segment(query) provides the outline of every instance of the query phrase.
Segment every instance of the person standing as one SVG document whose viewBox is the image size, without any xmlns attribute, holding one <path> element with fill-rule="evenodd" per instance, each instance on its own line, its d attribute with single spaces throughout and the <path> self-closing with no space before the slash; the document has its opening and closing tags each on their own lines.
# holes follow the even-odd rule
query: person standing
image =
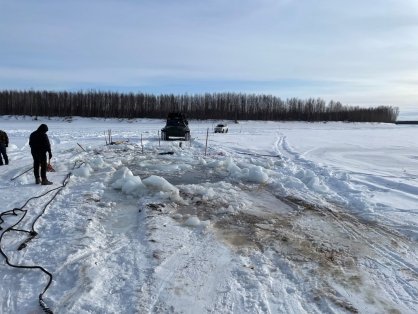
<svg viewBox="0 0 418 314">
<path fill-rule="evenodd" d="M 8 136 L 6 132 L 2 130 L 0 130 L 0 166 L 4 165 L 3 164 L 3 158 L 4 160 L 5 165 L 8 165 L 9 162 L 8 157 L 6 150 L 7 146 L 8 148 L 9 141 Z"/>
<path fill-rule="evenodd" d="M 47 168 L 47 152 L 50 160 L 52 157 L 51 148 L 48 136 L 47 135 L 48 128 L 46 124 L 41 124 L 36 131 L 32 132 L 29 138 L 29 145 L 31 148 L 31 152 L 33 159 L 33 165 L 34 173 L 36 184 L 49 185 L 54 184 L 48 180 L 46 176 Z M 39 176 L 39 167 L 41 171 Z"/>
</svg>

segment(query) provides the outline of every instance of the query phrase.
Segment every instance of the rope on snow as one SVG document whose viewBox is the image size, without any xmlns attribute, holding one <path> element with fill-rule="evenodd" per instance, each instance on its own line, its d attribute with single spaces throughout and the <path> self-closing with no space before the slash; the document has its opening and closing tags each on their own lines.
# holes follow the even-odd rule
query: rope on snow
<svg viewBox="0 0 418 314">
<path fill-rule="evenodd" d="M 17 222 L 11 226 L 6 229 L 0 236 L 0 251 L 1 255 L 5 258 L 6 264 L 13 268 L 28 269 L 36 269 L 42 272 L 47 275 L 48 281 L 46 286 L 43 291 L 39 296 L 40 305 L 45 313 L 52 314 L 53 312 L 46 305 L 43 300 L 43 296 L 48 289 L 52 282 L 53 277 L 51 273 L 41 266 L 37 265 L 19 265 L 11 263 L 8 257 L 1 247 L 1 243 L 5 234 L 12 231 L 22 232 L 26 232 L 30 235 L 28 239 L 23 243 L 19 246 L 18 251 L 26 247 L 26 243 L 30 241 L 38 234 L 35 230 L 35 225 L 37 221 L 44 213 L 47 207 L 55 198 L 58 194 L 67 184 L 71 175 L 69 172 L 63 181 L 61 186 L 50 190 L 38 196 L 33 197 L 27 200 L 22 207 L 7 211 L 0 214 L 0 223 L 3 223 L 5 221 L 1 217 L 8 215 L 12 215 L 16 216 L 19 215 L 15 212 L 19 211 L 23 214 Z M 46 203 L 41 212 L 32 223 L 31 231 L 19 229 L 14 228 L 21 223 L 27 214 L 27 210 L 24 209 L 31 200 L 40 198 L 54 191 L 57 191 L 50 200 Z"/>
<path fill-rule="evenodd" d="M 0 229 L 3 230 L 1 225 L 4 221 L 2 217 L 11 215 L 18 216 L 18 212 L 22 213 L 22 217 L 14 224 L 6 229 L 4 231 L 0 236 L 0 254 L 5 258 L 6 264 L 13 268 L 28 269 L 36 269 L 41 271 L 48 277 L 48 281 L 43 291 L 39 296 L 39 303 L 43 311 L 48 314 L 53 314 L 53 312 L 47 305 L 43 299 L 43 296 L 51 285 L 53 279 L 53 275 L 41 266 L 35 265 L 20 265 L 14 264 L 9 261 L 9 258 L 3 250 L 1 246 L 2 241 L 5 234 L 12 231 L 28 233 L 29 237 L 19 246 L 17 250 L 21 250 L 26 247 L 28 242 L 29 242 L 39 234 L 35 230 L 35 225 L 37 221 L 44 213 L 46 209 L 59 193 L 68 183 L 69 179 L 72 174 L 70 171 L 64 179 L 61 186 L 52 189 L 40 195 L 31 198 L 26 201 L 22 207 L 10 210 L 0 213 Z M 52 198 L 44 205 L 41 212 L 32 223 L 31 231 L 14 228 L 21 223 L 27 214 L 27 210 L 24 209 L 31 200 L 40 198 L 54 191 L 56 191 Z M 78 161 L 74 162 L 73 169 L 81 167 L 84 163 L 84 161 Z M 32 168 L 12 179 L 13 180 L 31 170 Z"/>
</svg>

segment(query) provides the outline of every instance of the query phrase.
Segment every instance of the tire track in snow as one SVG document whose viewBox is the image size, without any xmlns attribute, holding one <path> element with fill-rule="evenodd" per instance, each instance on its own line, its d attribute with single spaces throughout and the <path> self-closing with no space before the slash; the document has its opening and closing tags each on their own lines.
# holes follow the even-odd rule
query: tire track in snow
<svg viewBox="0 0 418 314">
<path fill-rule="evenodd" d="M 345 173 L 332 171 L 302 157 L 302 155 L 294 151 L 286 140 L 286 136 L 279 135 L 280 139 L 277 142 L 276 151 L 285 156 L 284 168 L 277 170 L 283 172 L 284 176 L 292 180 L 296 180 L 303 184 L 303 193 L 294 189 L 302 186 L 293 186 L 290 180 L 287 187 L 302 198 L 309 198 L 319 204 L 323 198 L 329 201 L 338 202 L 345 205 L 353 211 L 361 212 L 368 208 L 365 200 L 367 192 L 352 188 L 350 181 L 350 177 Z"/>
<path fill-rule="evenodd" d="M 286 141 L 285 137 L 284 137 L 278 141 L 278 145 L 282 145 L 277 148 L 279 150 L 281 148 L 289 154 L 293 156 L 293 160 L 289 160 L 293 163 L 297 163 L 299 168 L 303 167 L 314 171 L 318 176 L 322 176 L 325 171 L 314 163 L 301 158 L 299 154 L 292 151 Z M 374 247 L 374 244 L 369 242 L 370 237 L 365 237 L 364 234 L 359 233 L 356 229 L 346 224 L 343 225 L 340 221 L 338 217 L 336 217 L 332 210 L 326 211 L 335 218 L 335 223 L 340 223 L 340 226 L 350 233 L 350 236 L 360 237 L 364 241 L 368 242 L 371 247 Z M 325 177 L 329 183 L 330 182 L 332 183 L 327 185 L 332 189 L 334 185 L 335 178 L 330 174 Z M 414 272 L 418 272 L 418 268 L 409 263 L 406 263 L 401 266 L 407 267 Z M 392 256 L 389 251 L 385 248 L 375 248 L 381 250 L 382 253 L 386 252 L 384 256 Z M 374 231 L 378 233 L 378 237 L 386 237 L 388 234 L 382 234 L 373 229 Z M 357 221 L 356 226 L 359 226 L 359 221 Z M 334 206 L 330 204 L 330 208 Z M 353 215 L 350 219 L 354 219 Z M 333 180 L 328 180 L 331 178 Z M 391 260 L 394 262 L 396 260 Z M 352 197 L 352 195 L 349 196 Z"/>
<path fill-rule="evenodd" d="M 150 253 L 155 265 L 152 271 L 148 275 L 141 289 L 140 312 L 157 313 L 161 312 L 168 313 L 174 313 L 193 312 L 192 308 L 202 309 L 212 312 L 214 307 L 224 313 L 225 307 L 219 299 L 218 291 L 226 291 L 224 276 L 214 276 L 212 274 L 228 272 L 228 261 L 221 259 L 214 264 L 211 256 L 215 255 L 224 256 L 225 252 L 217 252 L 223 249 L 215 245 L 211 236 L 202 229 L 196 229 L 180 224 L 173 224 L 168 212 L 162 214 L 144 204 L 144 209 L 147 227 Z M 169 211 L 174 210 L 167 207 L 163 210 Z M 177 237 L 169 236 L 176 233 Z M 185 307 L 188 303 L 191 308 Z M 221 284 L 217 279 L 221 279 Z"/>
<path fill-rule="evenodd" d="M 380 265 L 379 271 L 373 274 L 380 278 L 379 282 L 385 282 L 386 276 L 383 272 L 382 268 L 387 270 L 384 272 L 394 273 L 394 280 L 398 283 L 393 286 L 399 286 L 404 288 L 404 298 L 403 303 L 414 304 L 418 294 L 418 287 L 405 280 L 396 269 L 401 269 L 406 270 L 416 278 L 418 274 L 418 269 L 412 261 L 418 258 L 416 245 L 398 233 L 372 222 L 364 221 L 359 220 L 355 217 L 343 212 L 330 203 L 317 203 L 317 210 L 332 219 L 334 224 L 340 227 L 351 238 L 361 242 L 368 247 L 370 254 L 362 257 L 376 265 Z M 277 140 L 277 150 L 283 150 L 287 156 L 286 162 L 296 165 L 291 167 L 311 169 L 318 176 L 322 176 L 325 171 L 311 161 L 306 160 L 297 153 L 292 150 L 284 138 Z M 325 176 L 325 181 L 331 190 L 335 185 L 335 178 L 330 174 Z M 400 252 L 398 246 L 411 250 L 412 258 L 405 259 Z M 397 300 L 399 291 L 392 293 L 389 288 L 388 292 L 393 300 Z M 362 267 L 369 269 L 371 265 L 367 265 L 363 263 Z M 340 189 L 338 193 L 344 195 L 345 191 Z M 347 199 L 354 198 L 350 192 Z M 380 263 L 379 260 L 386 260 L 386 263 Z M 308 205 L 313 200 L 307 200 Z M 350 200 L 345 203 L 350 203 Z"/>
<path fill-rule="evenodd" d="M 285 136 L 281 135 L 277 145 L 277 151 L 281 151 L 287 156 L 285 165 L 289 168 L 286 170 L 290 176 L 298 177 L 298 170 L 301 173 L 308 171 L 313 171 L 315 177 L 320 182 L 326 186 L 328 191 L 323 191 L 309 184 L 310 176 L 302 180 L 307 188 L 312 190 L 323 198 L 327 199 L 327 202 L 338 203 L 364 219 L 376 219 L 381 217 L 380 221 L 391 225 L 401 232 L 415 239 L 418 239 L 418 225 L 413 222 L 416 215 L 415 206 L 418 200 L 418 187 L 409 183 L 403 183 L 401 179 L 389 176 L 377 176 L 372 173 L 361 173 L 357 171 L 344 171 L 326 168 L 306 159 L 300 154 L 294 151 L 287 141 Z M 385 198 L 390 197 L 402 200 L 404 208 L 396 208 L 385 206 Z M 408 214 L 410 222 L 405 222 L 397 218 L 396 211 Z M 320 199 L 315 200 L 313 197 L 312 201 L 319 203 Z M 391 215 L 384 214 L 390 212 Z M 387 195 L 388 191 L 390 196 Z"/>
</svg>

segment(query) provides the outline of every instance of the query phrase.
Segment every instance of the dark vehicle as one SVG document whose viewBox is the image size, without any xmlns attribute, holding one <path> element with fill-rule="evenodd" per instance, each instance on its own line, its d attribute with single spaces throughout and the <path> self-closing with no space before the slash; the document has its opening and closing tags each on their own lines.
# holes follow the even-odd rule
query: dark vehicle
<svg viewBox="0 0 418 314">
<path fill-rule="evenodd" d="M 178 139 L 182 139 L 187 141 L 190 140 L 190 130 L 188 126 L 188 122 L 184 114 L 180 113 L 169 113 L 167 120 L 166 125 L 161 131 L 161 140 Z"/>
</svg>

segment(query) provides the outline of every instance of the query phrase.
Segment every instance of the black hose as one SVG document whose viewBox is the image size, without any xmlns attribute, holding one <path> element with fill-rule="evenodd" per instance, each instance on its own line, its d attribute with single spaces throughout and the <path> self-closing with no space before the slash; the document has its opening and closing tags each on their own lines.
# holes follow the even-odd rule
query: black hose
<svg viewBox="0 0 418 314">
<path fill-rule="evenodd" d="M 55 198 L 58 194 L 67 184 L 71 175 L 71 172 L 67 174 L 67 175 L 63 181 L 61 186 L 50 190 L 38 196 L 33 197 L 27 200 L 22 207 L 11 210 L 6 211 L 0 214 L 0 224 L 4 222 L 2 216 L 13 215 L 17 216 L 16 210 L 23 213 L 22 217 L 14 224 L 6 229 L 0 236 L 0 254 L 5 258 L 6 264 L 13 268 L 28 269 L 36 269 L 41 271 L 48 276 L 48 281 L 43 291 L 39 296 L 39 301 L 40 305 L 45 313 L 52 314 L 52 311 L 46 304 L 43 300 L 43 296 L 51 285 L 53 277 L 51 273 L 41 266 L 35 265 L 20 265 L 14 264 L 10 262 L 8 257 L 3 250 L 1 246 L 2 241 L 5 234 L 12 231 L 23 232 L 29 233 L 29 238 L 23 243 L 19 246 L 18 251 L 26 247 L 27 243 L 31 241 L 37 234 L 35 230 L 35 225 L 37 221 L 44 213 L 47 207 Z M 46 203 L 41 212 L 32 223 L 31 231 L 19 229 L 14 228 L 21 223 L 27 214 L 27 210 L 22 209 L 32 200 L 42 197 L 54 191 L 57 191 L 50 200 Z M 2 230 L 1 226 L 0 230 Z"/>
<path fill-rule="evenodd" d="M 43 300 L 43 294 L 42 292 L 39 296 L 39 303 L 43 311 L 48 314 L 53 314 L 53 312 L 46 304 Z"/>
<path fill-rule="evenodd" d="M 49 204 L 53 201 L 60 191 L 67 185 L 72 174 L 70 171 L 64 179 L 61 186 L 52 189 L 40 195 L 31 198 L 26 201 L 22 207 L 6 211 L 0 214 L 0 230 L 4 230 L 1 225 L 4 221 L 2 217 L 11 215 L 18 216 L 18 212 L 23 213 L 19 220 L 14 224 L 6 229 L 0 236 L 0 254 L 5 258 L 6 264 L 13 268 L 28 269 L 36 269 L 42 271 L 48 277 L 48 281 L 45 287 L 39 297 L 39 304 L 44 312 L 48 314 L 53 314 L 53 312 L 47 305 L 43 299 L 43 296 L 51 285 L 53 279 L 53 275 L 41 266 L 35 265 L 17 265 L 10 262 L 8 257 L 3 250 L 1 246 L 2 241 L 5 234 L 12 231 L 19 232 L 28 233 L 29 237 L 18 247 L 18 251 L 24 249 L 31 240 L 39 234 L 35 230 L 35 225 L 38 220 L 44 213 Z M 40 198 L 54 191 L 56 191 L 52 198 L 44 205 L 41 212 L 32 223 L 31 231 L 14 228 L 21 223 L 27 214 L 27 210 L 23 210 L 31 200 Z M 79 168 L 86 162 L 78 160 L 74 162 L 73 169 Z M 33 169 L 33 167 L 11 179 L 12 181 L 24 174 Z"/>
</svg>

